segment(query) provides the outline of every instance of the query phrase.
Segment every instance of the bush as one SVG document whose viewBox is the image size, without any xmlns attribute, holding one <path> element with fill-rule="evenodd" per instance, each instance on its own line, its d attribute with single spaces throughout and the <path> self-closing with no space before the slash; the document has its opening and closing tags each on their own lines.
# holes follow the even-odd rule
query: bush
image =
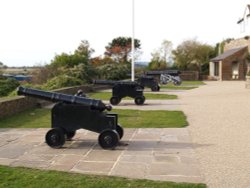
<svg viewBox="0 0 250 188">
<path fill-rule="evenodd" d="M 20 85 L 18 81 L 12 78 L 7 78 L 9 79 L 4 79 L 0 80 L 0 95 L 1 97 L 6 96 L 14 90 Z"/>
<path fill-rule="evenodd" d="M 107 64 L 97 67 L 99 74 L 101 78 L 101 79 L 114 80 L 119 80 L 127 78 L 129 76 L 127 76 L 130 70 L 129 69 L 129 65 L 127 64 Z"/>
<path fill-rule="evenodd" d="M 82 85 L 83 83 L 83 81 L 77 78 L 65 75 L 62 75 L 55 77 L 49 80 L 48 81 L 45 85 L 45 87 L 47 90 L 51 90 L 65 87 L 69 87 L 78 85 Z"/>
</svg>

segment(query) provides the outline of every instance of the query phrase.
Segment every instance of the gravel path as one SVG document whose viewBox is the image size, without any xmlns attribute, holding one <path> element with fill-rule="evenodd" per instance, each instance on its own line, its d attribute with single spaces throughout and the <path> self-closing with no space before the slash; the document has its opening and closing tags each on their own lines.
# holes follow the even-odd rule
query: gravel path
<svg viewBox="0 0 250 188">
<path fill-rule="evenodd" d="M 216 188 L 245 188 L 250 187 L 250 99 L 250 90 L 245 88 L 245 82 L 235 81 L 228 81 L 226 82 L 207 82 L 207 85 L 191 90 L 179 95 L 182 109 L 187 116 L 189 124 L 188 129 L 190 132 L 201 167 L 201 171 L 205 177 L 205 182 L 209 187 Z"/>
</svg>

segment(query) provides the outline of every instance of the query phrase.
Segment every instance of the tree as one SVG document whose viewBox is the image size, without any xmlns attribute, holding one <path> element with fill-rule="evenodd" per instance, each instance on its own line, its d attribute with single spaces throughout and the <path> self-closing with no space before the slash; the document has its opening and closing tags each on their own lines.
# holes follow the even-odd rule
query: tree
<svg viewBox="0 0 250 188">
<path fill-rule="evenodd" d="M 162 70 L 167 68 L 168 64 L 168 60 L 171 56 L 172 52 L 172 46 L 173 46 L 171 41 L 165 40 L 162 43 L 160 48 L 151 53 L 152 57 L 152 58 L 148 66 L 148 69 L 151 70 Z"/>
<path fill-rule="evenodd" d="M 125 63 L 129 61 L 129 56 L 131 52 L 132 48 L 132 41 L 131 37 L 116 37 L 118 38 L 114 38 L 111 43 L 108 44 L 108 46 L 106 46 L 106 50 L 105 55 L 112 57 L 115 61 L 123 63 Z M 138 39 L 134 39 L 134 44 L 135 52 L 136 54 L 139 50 L 141 45 L 140 46 L 140 42 Z"/>
<path fill-rule="evenodd" d="M 153 51 L 155 52 L 151 53 L 152 58 L 148 65 L 148 69 L 151 70 L 162 70 L 167 68 L 167 63 L 165 59 L 161 57 L 161 55 L 159 51 Z"/>
<path fill-rule="evenodd" d="M 181 70 L 195 70 L 200 72 L 201 74 L 202 70 L 202 66 L 204 66 L 209 63 L 209 61 L 212 57 L 214 54 L 214 47 L 210 46 L 211 45 L 203 44 L 194 39 L 192 40 L 187 40 L 181 43 L 173 52 L 175 63 L 176 66 Z"/>
<path fill-rule="evenodd" d="M 44 67 L 39 68 L 35 74 L 34 79 L 34 83 L 42 84 L 46 83 L 51 83 L 52 82 L 53 87 L 57 87 L 54 83 L 59 83 L 57 79 L 53 78 L 63 75 L 68 77 L 62 77 L 60 78 L 64 78 L 66 85 L 72 83 L 73 83 L 71 78 L 74 77 L 82 81 L 82 83 L 91 82 L 91 78 L 95 76 L 96 75 L 96 71 L 90 62 L 91 56 L 94 51 L 86 40 L 82 40 L 80 44 L 73 54 L 62 53 L 61 55 L 56 55 L 49 65 L 47 65 Z M 58 87 L 64 85 L 60 83 Z M 80 83 L 76 80 L 73 81 L 77 81 L 74 83 Z M 54 80 L 52 81 L 50 82 L 50 80 Z"/>
<path fill-rule="evenodd" d="M 58 66 L 69 67 L 67 68 L 76 66 L 80 64 L 88 64 L 89 60 L 91 56 L 91 54 L 95 51 L 91 48 L 90 47 L 88 41 L 84 40 L 82 40 L 80 44 L 73 54 L 62 53 L 61 55 L 56 55 L 54 59 L 52 60 L 51 65 L 54 66 Z"/>
<path fill-rule="evenodd" d="M 80 44 L 76 50 L 75 49 L 75 54 L 78 54 L 82 56 L 87 57 L 87 59 L 90 59 L 92 54 L 95 50 L 91 48 L 90 49 L 90 45 L 88 41 L 86 40 L 82 40 Z"/>
<path fill-rule="evenodd" d="M 167 63 L 172 54 L 173 46 L 172 42 L 167 40 L 163 40 L 163 42 L 162 42 L 160 50 L 162 55 L 162 59 L 166 61 Z"/>
</svg>

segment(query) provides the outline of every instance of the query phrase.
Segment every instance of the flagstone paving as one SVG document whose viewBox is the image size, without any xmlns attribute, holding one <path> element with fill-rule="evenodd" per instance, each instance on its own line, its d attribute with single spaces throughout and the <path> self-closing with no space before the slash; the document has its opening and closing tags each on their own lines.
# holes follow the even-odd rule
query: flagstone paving
<svg viewBox="0 0 250 188">
<path fill-rule="evenodd" d="M 63 148 L 59 149 L 52 149 L 45 143 L 44 138 L 48 129 L 41 128 L 37 129 L 0 129 L 0 165 L 20 166 L 43 169 L 76 172 L 86 174 L 97 174 L 133 178 L 182 182 L 203 182 L 204 179 L 199 170 L 199 164 L 195 156 L 193 147 L 204 147 L 201 145 L 193 145 L 186 128 L 146 129 L 125 129 L 125 135 L 118 147 L 114 150 L 104 150 L 98 145 L 97 140 L 98 134 L 82 129 L 77 131 L 77 134 L 72 141 L 67 141 Z"/>
</svg>

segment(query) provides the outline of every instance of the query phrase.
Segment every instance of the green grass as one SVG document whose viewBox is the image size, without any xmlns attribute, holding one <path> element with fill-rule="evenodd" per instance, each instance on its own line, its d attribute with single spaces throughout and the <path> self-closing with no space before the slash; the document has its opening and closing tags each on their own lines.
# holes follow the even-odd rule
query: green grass
<svg viewBox="0 0 250 188">
<path fill-rule="evenodd" d="M 43 170 L 29 169 L 31 168 L 12 167 L 0 166 L 0 187 L 13 188 L 19 188 L 23 187 L 28 188 L 78 188 L 82 187 L 87 188 L 204 188 L 207 186 L 204 184 L 176 183 L 159 181 L 145 180 L 132 179 L 117 177 L 108 176 L 86 175 L 64 172 Z"/>
<path fill-rule="evenodd" d="M 151 111 L 129 110 L 115 109 L 111 111 L 119 114 L 119 123 L 125 128 L 156 128 L 183 127 L 188 125 L 186 118 L 183 112 L 179 111 L 161 111 L 163 110 Z M 0 120 L 0 128 L 46 128 L 51 127 L 51 120 L 50 109 L 32 109 Z"/>
<path fill-rule="evenodd" d="M 173 99 L 177 99 L 177 95 L 161 94 L 145 93 L 144 92 L 144 96 L 146 97 L 146 101 L 148 99 L 152 100 L 150 99 L 160 99 L 164 100 Z M 112 93 L 110 92 L 98 92 L 96 93 L 89 93 L 88 96 L 92 98 L 104 100 L 108 100 L 112 97 Z M 126 100 L 128 99 L 135 100 L 129 97 L 125 97 L 127 98 L 123 98 L 122 100 Z"/>
<path fill-rule="evenodd" d="M 2 119 L 0 119 L 0 128 L 46 128 L 51 126 L 51 116 L 50 109 L 44 109 L 39 108 L 35 109 L 32 109 L 24 111 L 12 116 Z"/>
<path fill-rule="evenodd" d="M 161 89 L 165 89 L 178 90 L 188 90 L 198 88 L 195 86 L 181 86 L 183 85 L 179 86 L 176 86 L 172 84 L 167 84 L 169 85 L 161 85 Z"/>
<path fill-rule="evenodd" d="M 120 110 L 116 109 L 112 111 L 115 112 L 119 114 L 119 122 L 123 127 L 128 128 L 178 128 L 187 126 L 188 124 L 186 120 L 186 117 L 183 112 L 179 111 L 169 111 L 163 110 L 151 111 L 131 110 Z"/>
</svg>

